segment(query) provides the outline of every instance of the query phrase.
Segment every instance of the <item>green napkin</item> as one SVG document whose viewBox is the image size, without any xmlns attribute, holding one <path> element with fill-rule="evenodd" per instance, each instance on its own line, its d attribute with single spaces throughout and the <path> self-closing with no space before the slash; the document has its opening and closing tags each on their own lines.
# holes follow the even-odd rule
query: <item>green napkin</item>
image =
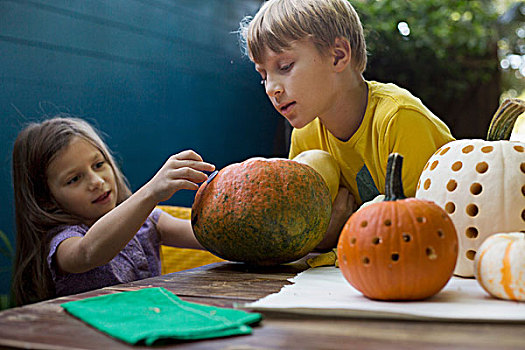
<svg viewBox="0 0 525 350">
<path fill-rule="evenodd" d="M 169 339 L 192 340 L 235 335 L 250 334 L 252 329 L 247 325 L 260 321 L 262 317 L 259 313 L 250 313 L 240 310 L 209 306 L 183 301 L 174 294 L 163 288 L 147 288 L 136 291 L 124 292 L 96 297 L 65 303 L 61 305 L 69 313 L 101 331 L 126 342 L 134 344 L 143 342 L 147 345 L 151 345 L 156 341 L 162 339 Z"/>
</svg>

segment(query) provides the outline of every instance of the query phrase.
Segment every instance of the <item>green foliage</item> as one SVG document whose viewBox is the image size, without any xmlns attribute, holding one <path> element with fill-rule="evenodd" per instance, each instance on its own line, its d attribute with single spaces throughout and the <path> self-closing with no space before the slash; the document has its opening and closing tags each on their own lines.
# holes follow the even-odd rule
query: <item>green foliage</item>
<svg viewBox="0 0 525 350">
<path fill-rule="evenodd" d="M 364 76 L 368 79 L 395 83 L 412 91 L 427 104 L 437 109 L 465 96 L 471 87 L 478 86 L 491 80 L 495 74 L 499 74 L 497 55 L 497 13 L 491 1 L 473 0 L 353 0 L 353 4 L 360 16 L 364 27 L 369 55 L 369 63 Z"/>
<path fill-rule="evenodd" d="M 14 256 L 14 251 L 12 246 L 7 236 L 4 232 L 0 230 L 0 242 L 2 242 L 2 245 L 0 245 L 0 255 L 2 255 L 6 257 L 11 258 Z M 0 266 L 0 272 L 6 271 L 1 268 Z"/>
<path fill-rule="evenodd" d="M 12 301 L 9 295 L 7 294 L 0 294 L 0 310 L 3 310 L 14 306 Z"/>
<path fill-rule="evenodd" d="M 525 85 L 524 81 L 525 77 L 525 1 L 513 1 L 509 4 L 500 9 L 501 15 L 498 21 L 498 31 L 500 35 L 498 43 L 498 53 L 500 60 L 502 71 L 504 98 L 513 98 L 518 97 L 522 94 L 525 94 Z"/>
<path fill-rule="evenodd" d="M 14 251 L 12 246 L 7 236 L 4 232 L 0 230 L 0 254 L 6 258 L 11 261 L 14 256 Z M 8 294 L 0 294 L 0 310 L 2 310 L 13 306 L 11 298 Z M 4 266 L 0 265 L 0 273 L 10 271 L 10 266 Z"/>
</svg>

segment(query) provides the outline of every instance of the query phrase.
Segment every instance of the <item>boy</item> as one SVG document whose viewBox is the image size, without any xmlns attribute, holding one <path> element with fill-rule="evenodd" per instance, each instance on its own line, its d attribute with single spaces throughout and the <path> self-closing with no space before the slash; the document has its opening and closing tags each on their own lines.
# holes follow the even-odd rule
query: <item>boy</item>
<svg viewBox="0 0 525 350">
<path fill-rule="evenodd" d="M 366 65 L 366 46 L 361 23 L 356 12 L 347 0 L 268 0 L 250 22 L 246 19 L 241 22 L 240 36 L 247 54 L 260 74 L 268 96 L 276 109 L 289 121 L 293 128 L 289 158 L 293 158 L 302 152 L 311 149 L 321 149 L 329 152 L 337 161 L 341 170 L 340 189 L 333 206 L 332 221 L 324 240 L 318 248 L 329 248 L 335 246 L 342 227 L 357 205 L 369 201 L 384 192 L 386 163 L 389 153 L 396 152 L 404 156 L 402 179 L 406 196 L 414 196 L 420 174 L 426 162 L 437 149 L 453 139 L 448 127 L 425 107 L 422 102 L 407 91 L 395 85 L 364 80 L 363 75 Z"/>
</svg>

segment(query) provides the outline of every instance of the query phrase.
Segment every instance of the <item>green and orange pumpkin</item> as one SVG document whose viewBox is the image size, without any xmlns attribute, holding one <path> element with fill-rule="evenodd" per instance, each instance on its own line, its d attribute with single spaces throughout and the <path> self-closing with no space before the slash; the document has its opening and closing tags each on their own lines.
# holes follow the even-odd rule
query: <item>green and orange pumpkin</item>
<svg viewBox="0 0 525 350">
<path fill-rule="evenodd" d="M 331 198 L 329 190 L 321 175 L 310 166 L 286 159 L 251 158 L 243 162 L 229 165 L 210 177 L 198 190 L 193 204 L 191 222 L 196 237 L 201 244 L 212 253 L 224 259 L 259 266 L 269 266 L 294 261 L 306 255 L 320 243 L 327 229 L 331 214 Z"/>
</svg>

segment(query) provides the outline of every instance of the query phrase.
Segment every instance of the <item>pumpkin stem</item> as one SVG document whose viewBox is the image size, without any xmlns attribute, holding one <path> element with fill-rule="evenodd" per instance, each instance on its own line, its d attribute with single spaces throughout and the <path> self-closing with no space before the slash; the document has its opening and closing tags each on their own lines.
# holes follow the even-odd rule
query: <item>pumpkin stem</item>
<svg viewBox="0 0 525 350">
<path fill-rule="evenodd" d="M 403 156 L 398 153 L 391 153 L 388 158 L 386 173 L 385 190 L 385 197 L 384 201 L 394 201 L 407 198 L 404 194 L 402 182 L 402 166 Z"/>
<path fill-rule="evenodd" d="M 489 126 L 487 137 L 487 141 L 509 140 L 517 119 L 521 114 L 525 112 L 525 101 L 516 98 L 512 99 L 506 99 L 499 107 L 493 117 Z"/>
</svg>

